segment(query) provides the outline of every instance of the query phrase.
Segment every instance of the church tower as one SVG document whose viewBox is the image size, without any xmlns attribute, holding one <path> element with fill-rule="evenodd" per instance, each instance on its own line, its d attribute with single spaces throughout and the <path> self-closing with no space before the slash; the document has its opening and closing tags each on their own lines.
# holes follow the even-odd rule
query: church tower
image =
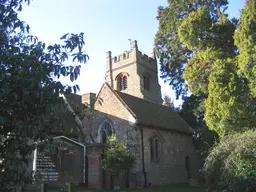
<svg viewBox="0 0 256 192">
<path fill-rule="evenodd" d="M 141 53 L 138 49 L 137 41 L 132 41 L 132 48 L 130 51 L 126 51 L 122 54 L 117 56 L 113 56 L 109 50 L 106 55 L 107 73 L 107 77 L 106 81 L 110 84 L 113 89 L 119 91 L 141 98 L 152 101 L 157 103 L 162 104 L 161 92 L 161 88 L 158 82 L 157 67 L 157 62 L 154 52 L 151 57 Z"/>
</svg>

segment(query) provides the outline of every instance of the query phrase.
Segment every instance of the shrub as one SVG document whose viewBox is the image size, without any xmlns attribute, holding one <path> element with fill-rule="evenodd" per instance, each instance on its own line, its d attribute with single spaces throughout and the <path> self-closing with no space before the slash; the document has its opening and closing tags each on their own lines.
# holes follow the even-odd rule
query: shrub
<svg viewBox="0 0 256 192">
<path fill-rule="evenodd" d="M 252 192 L 256 191 L 256 130 L 251 130 L 243 133 L 239 133 L 232 135 L 227 136 L 222 138 L 220 142 L 214 147 L 206 159 L 204 166 L 202 171 L 203 171 L 206 181 L 206 185 L 207 191 L 213 191 L 242 192 Z"/>
<path fill-rule="evenodd" d="M 104 154 L 103 165 L 103 169 L 111 173 L 113 177 L 114 181 L 117 185 L 122 185 L 122 180 L 124 180 L 124 178 L 129 172 L 133 167 L 135 162 L 135 158 L 131 153 L 128 148 L 125 144 L 117 140 L 115 136 L 113 136 L 108 138 L 108 146 Z"/>
</svg>

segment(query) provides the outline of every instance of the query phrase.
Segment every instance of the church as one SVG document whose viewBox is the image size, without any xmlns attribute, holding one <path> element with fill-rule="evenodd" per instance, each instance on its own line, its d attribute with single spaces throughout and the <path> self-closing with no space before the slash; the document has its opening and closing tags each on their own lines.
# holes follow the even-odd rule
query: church
<svg viewBox="0 0 256 192">
<path fill-rule="evenodd" d="M 82 104 L 83 108 L 84 117 L 81 121 L 82 128 L 85 135 L 90 135 L 89 140 L 85 145 L 86 149 L 86 167 L 85 176 L 87 184 L 89 188 L 103 188 L 108 189 L 113 188 L 110 175 L 102 170 L 102 159 L 104 156 L 103 148 L 106 146 L 107 138 L 112 135 L 116 135 L 117 139 L 122 141 L 126 141 L 129 148 L 136 157 L 136 163 L 127 180 L 124 187 L 134 188 L 152 185 L 165 185 L 177 183 L 187 183 L 190 178 L 197 178 L 199 169 L 198 156 L 192 142 L 192 130 L 188 124 L 169 106 L 164 105 L 161 96 L 161 88 L 158 82 L 157 63 L 156 57 L 153 52 L 151 57 L 140 52 L 138 48 L 137 41 L 133 41 L 131 50 L 123 52 L 121 55 L 113 56 L 109 50 L 106 55 L 107 74 L 106 80 L 103 84 L 98 94 L 90 93 L 75 96 L 78 103 Z M 73 106 L 70 99 L 70 106 Z"/>
</svg>

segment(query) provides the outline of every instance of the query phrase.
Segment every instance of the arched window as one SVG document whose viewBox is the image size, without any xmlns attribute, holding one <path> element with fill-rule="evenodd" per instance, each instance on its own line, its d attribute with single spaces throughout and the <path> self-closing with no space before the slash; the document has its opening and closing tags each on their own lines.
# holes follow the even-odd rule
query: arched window
<svg viewBox="0 0 256 192">
<path fill-rule="evenodd" d="M 117 90 L 122 91 L 122 90 L 126 90 L 128 87 L 128 74 L 126 73 L 121 73 L 117 76 L 116 81 L 117 79 Z"/>
<path fill-rule="evenodd" d="M 127 77 L 125 75 L 123 78 L 123 88 L 124 90 L 127 89 Z"/>
<path fill-rule="evenodd" d="M 156 136 L 154 136 L 150 138 L 150 148 L 151 158 L 151 162 L 158 163 L 160 160 L 160 146 L 161 148 L 160 139 Z"/>
<path fill-rule="evenodd" d="M 118 80 L 118 84 L 120 92 L 122 89 L 123 91 L 123 81 L 122 77 L 119 77 Z"/>
<path fill-rule="evenodd" d="M 101 137 L 102 143 L 107 143 L 107 136 L 105 130 L 101 130 Z"/>
<path fill-rule="evenodd" d="M 143 81 L 144 89 L 149 91 L 150 88 L 150 84 L 149 79 L 147 76 L 143 76 Z"/>
<path fill-rule="evenodd" d="M 113 134 L 112 131 L 111 126 L 108 122 L 104 122 L 103 126 L 102 127 L 100 132 L 101 138 L 101 142 L 103 143 L 107 143 L 107 141 L 108 137 L 112 135 Z"/>
</svg>

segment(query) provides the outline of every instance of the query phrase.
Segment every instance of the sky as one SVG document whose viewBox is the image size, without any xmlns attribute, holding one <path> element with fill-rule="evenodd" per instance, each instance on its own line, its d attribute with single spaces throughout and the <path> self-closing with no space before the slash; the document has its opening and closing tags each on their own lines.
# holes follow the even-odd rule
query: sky
<svg viewBox="0 0 256 192">
<path fill-rule="evenodd" d="M 106 52 L 110 50 L 113 56 L 121 54 L 126 50 L 130 50 L 130 43 L 128 39 L 137 40 L 139 50 L 150 56 L 154 46 L 154 41 L 155 35 L 158 29 L 158 22 L 156 19 L 158 6 L 167 6 L 167 0 L 131 0 L 127 1 L 121 0 L 31 0 L 30 6 L 24 6 L 23 10 L 19 15 L 20 19 L 30 25 L 30 32 L 48 45 L 58 43 L 61 36 L 67 33 L 84 33 L 85 47 L 86 52 L 89 56 L 87 63 L 82 65 L 80 76 L 76 83 L 80 86 L 80 92 L 77 94 L 82 94 L 90 92 L 98 93 L 101 87 L 104 82 L 106 69 Z M 246 0 L 229 0 L 230 5 L 227 13 L 232 17 L 238 17 L 242 8 L 244 7 Z M 167 83 L 165 84 L 163 79 L 158 78 L 162 91 L 162 95 L 166 94 L 175 100 L 175 93 Z M 177 107 L 182 101 L 174 101 Z"/>
</svg>

